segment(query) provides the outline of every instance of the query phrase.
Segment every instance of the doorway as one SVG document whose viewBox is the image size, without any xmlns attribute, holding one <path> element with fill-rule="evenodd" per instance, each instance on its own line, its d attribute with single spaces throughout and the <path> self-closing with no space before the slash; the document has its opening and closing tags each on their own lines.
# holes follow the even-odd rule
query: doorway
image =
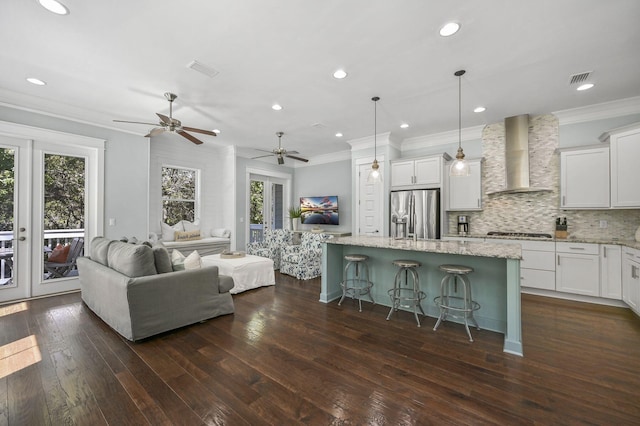
<svg viewBox="0 0 640 426">
<path fill-rule="evenodd" d="M 0 302 L 23 299 L 80 289 L 75 259 L 84 253 L 84 241 L 102 233 L 102 177 L 103 151 L 95 145 L 102 147 L 104 142 L 93 139 L 0 122 Z M 90 147 L 78 145 L 78 142 L 88 143 Z M 16 133 L 24 136 L 14 137 Z"/>
<path fill-rule="evenodd" d="M 280 174 L 276 175 L 264 173 L 270 173 L 265 171 L 261 173 L 249 172 L 248 204 L 247 225 L 248 223 L 247 243 L 262 241 L 265 229 L 283 229 L 287 227 L 286 212 L 289 204 L 290 194 L 290 175 Z"/>
</svg>

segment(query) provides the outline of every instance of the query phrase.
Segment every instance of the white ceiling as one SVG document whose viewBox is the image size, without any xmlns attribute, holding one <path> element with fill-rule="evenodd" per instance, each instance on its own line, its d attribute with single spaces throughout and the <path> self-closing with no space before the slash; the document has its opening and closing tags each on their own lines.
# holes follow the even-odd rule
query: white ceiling
<svg viewBox="0 0 640 426">
<path fill-rule="evenodd" d="M 290 0 L 181 0 L 114 0 L 110 1 L 62 0 L 72 13 L 61 17 L 44 10 L 36 0 L 3 0 L 0 9 L 0 102 L 145 135 L 151 126 L 113 123 L 113 119 L 156 122 L 155 112 L 168 114 L 168 104 L 162 93 L 169 91 L 178 94 L 173 114 L 187 126 L 222 130 L 218 137 L 196 135 L 206 142 L 269 149 L 277 146 L 276 131 L 284 131 L 283 146 L 309 157 L 351 149 L 347 141 L 373 135 L 373 95 L 379 96 L 377 130 L 402 139 L 458 129 L 458 82 L 453 73 L 460 68 L 468 71 L 462 79 L 462 126 L 467 127 L 498 122 L 507 116 L 524 113 L 541 114 L 640 95 L 640 0 L 529 0 L 447 0 L 334 0 L 312 1 Z M 592 70 L 593 89 L 579 93 L 569 85 L 570 75 Z M 461 23 L 461 31 L 446 39 L 438 35 L 439 26 L 452 19 Z M 219 71 L 213 79 L 186 67 L 195 59 Z M 45 80 L 48 85 L 39 88 L 24 81 L 28 76 Z M 336 80 L 331 75 L 339 67 L 350 73 L 346 79 Z M 483 114 L 471 112 L 479 104 L 488 108 Z M 282 104 L 283 111 L 272 111 L 272 103 Z M 411 126 L 407 129 L 398 128 L 403 121 Z M 340 140 L 334 136 L 337 131 L 345 134 Z M 190 143 L 181 137 L 175 143 Z"/>
</svg>

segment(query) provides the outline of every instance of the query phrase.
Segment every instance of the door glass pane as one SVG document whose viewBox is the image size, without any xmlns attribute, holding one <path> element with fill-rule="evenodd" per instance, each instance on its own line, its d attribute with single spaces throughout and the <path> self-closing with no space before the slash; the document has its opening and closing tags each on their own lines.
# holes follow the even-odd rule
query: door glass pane
<svg viewBox="0 0 640 426">
<path fill-rule="evenodd" d="M 43 221 L 44 225 L 43 248 L 45 255 L 43 274 L 45 279 L 63 278 L 77 275 L 76 258 L 83 255 L 85 216 L 85 158 L 53 154 L 45 154 L 44 163 L 44 202 Z"/>
<path fill-rule="evenodd" d="M 13 274 L 14 256 L 12 238 L 13 240 L 15 193 L 15 150 L 7 148 L 0 148 L 0 286 L 5 287 L 14 286 Z"/>
<path fill-rule="evenodd" d="M 271 210 L 271 225 L 272 229 L 283 229 L 284 210 L 283 189 L 283 184 L 272 183 Z"/>
<path fill-rule="evenodd" d="M 250 234 L 250 242 L 258 242 L 262 241 L 265 216 L 264 207 L 265 196 L 264 195 L 264 181 L 252 180 L 250 182 L 250 193 L 249 197 L 250 207 L 250 216 L 249 220 Z"/>
</svg>

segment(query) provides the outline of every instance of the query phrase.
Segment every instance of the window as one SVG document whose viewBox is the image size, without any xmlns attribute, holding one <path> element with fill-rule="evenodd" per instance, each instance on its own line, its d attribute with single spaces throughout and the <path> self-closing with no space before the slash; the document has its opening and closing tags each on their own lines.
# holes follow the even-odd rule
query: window
<svg viewBox="0 0 640 426">
<path fill-rule="evenodd" d="M 165 166 L 162 169 L 162 220 L 169 225 L 173 225 L 182 220 L 187 220 L 193 222 L 196 218 L 196 214 L 198 207 L 198 196 L 199 192 L 198 183 L 198 170 Z"/>
</svg>

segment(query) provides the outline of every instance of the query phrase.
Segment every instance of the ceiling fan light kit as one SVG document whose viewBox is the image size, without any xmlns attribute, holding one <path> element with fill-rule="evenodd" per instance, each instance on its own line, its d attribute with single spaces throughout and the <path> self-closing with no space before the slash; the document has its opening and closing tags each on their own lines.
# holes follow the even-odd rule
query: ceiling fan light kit
<svg viewBox="0 0 640 426">
<path fill-rule="evenodd" d="M 148 123 L 131 121 L 117 120 L 112 120 L 116 122 L 151 125 L 156 126 L 144 137 L 153 137 L 166 132 L 175 133 L 198 145 L 203 143 L 201 140 L 186 132 L 188 131 L 213 136 L 217 136 L 217 132 L 191 127 L 183 126 L 180 120 L 173 118 L 172 113 L 172 108 L 173 102 L 177 99 L 177 95 L 169 92 L 164 93 L 164 95 L 169 102 L 170 106 L 169 116 L 160 113 L 156 113 L 160 120 L 159 123 Z"/>
<path fill-rule="evenodd" d="M 281 144 L 281 139 L 284 133 L 280 131 L 275 133 L 278 138 L 278 148 L 274 149 L 271 151 L 256 148 L 252 148 L 257 151 L 267 152 L 270 154 L 253 157 L 251 159 L 257 159 L 275 155 L 277 159 L 277 163 L 282 166 L 285 162 L 285 157 L 304 162 L 308 162 L 310 160 L 291 154 L 300 154 L 296 151 L 289 151 L 283 148 Z"/>
</svg>

